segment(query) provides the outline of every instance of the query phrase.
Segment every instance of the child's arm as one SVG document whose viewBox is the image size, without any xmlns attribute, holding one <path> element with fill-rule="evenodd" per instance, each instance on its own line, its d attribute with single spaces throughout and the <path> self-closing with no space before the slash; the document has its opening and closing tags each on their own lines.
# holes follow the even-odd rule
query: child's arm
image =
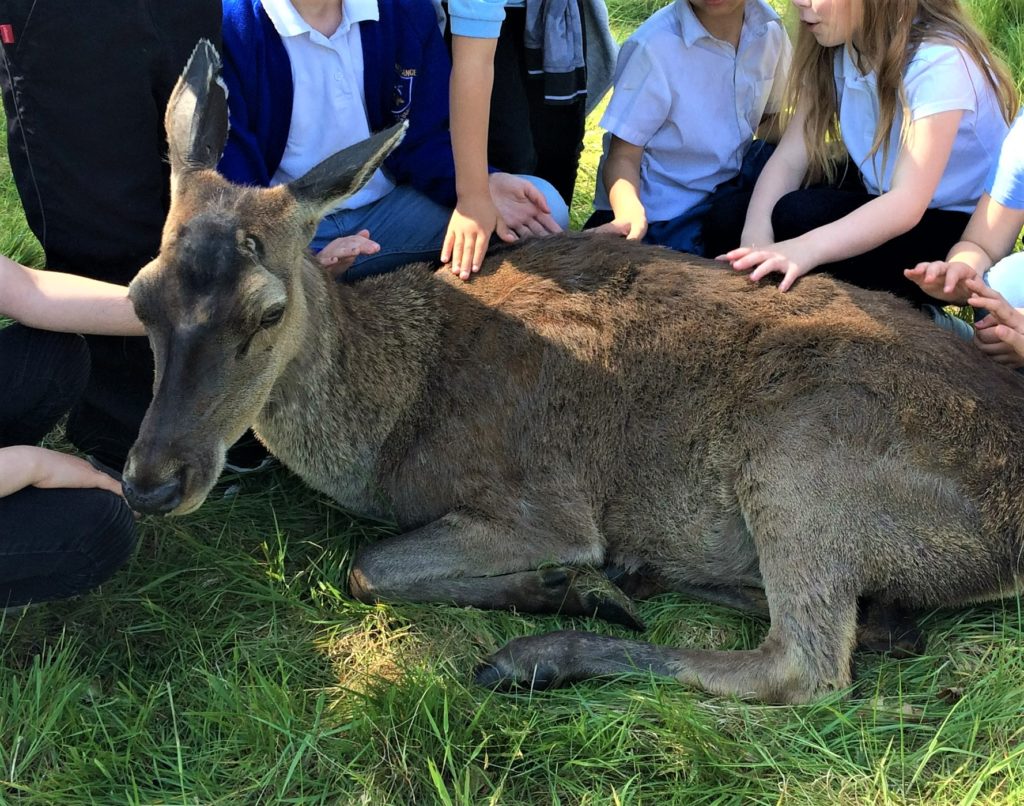
<svg viewBox="0 0 1024 806">
<path fill-rule="evenodd" d="M 751 270 L 750 279 L 755 282 L 772 273 L 784 274 L 779 290 L 787 291 L 797 279 L 818 266 L 862 254 L 910 230 L 920 221 L 934 194 L 947 164 L 964 110 L 950 110 L 921 118 L 910 123 L 906 143 L 898 155 L 890 190 L 834 222 L 817 228 L 799 237 L 775 244 L 769 249 L 740 248 L 729 253 L 727 257 L 736 270 Z M 759 206 L 758 213 L 763 216 L 764 208 Z"/>
<path fill-rule="evenodd" d="M 1010 253 L 1024 225 L 1024 209 L 1015 209 L 1004 206 L 985 192 L 972 216 L 960 242 L 952 247 L 945 261 L 922 262 L 912 269 L 905 270 L 905 275 L 933 297 L 948 302 L 964 304 L 972 293 L 963 281 L 972 278 L 979 278 L 998 261 Z"/>
<path fill-rule="evenodd" d="M 78 457 L 32 446 L 18 446 L 0 448 L 0 499 L 29 486 L 44 488 L 91 488 L 104 489 L 119 495 L 123 494 L 120 482 L 94 468 L 86 461 Z"/>
<path fill-rule="evenodd" d="M 1024 312 L 1011 306 L 1009 302 L 998 292 L 990 288 L 979 278 L 971 278 L 964 281 L 964 285 L 971 294 L 966 301 L 972 306 L 986 309 L 988 313 L 983 319 L 975 323 L 976 333 L 975 342 L 980 349 L 996 361 L 1015 368 L 1024 366 Z"/>
<path fill-rule="evenodd" d="M 146 335 L 141 323 L 136 317 L 132 304 L 127 296 L 127 287 L 98 281 L 66 273 L 32 270 L 0 255 L 0 314 L 14 319 L 27 326 L 54 331 L 117 336 L 137 336 Z"/>
<path fill-rule="evenodd" d="M 494 56 L 497 40 L 493 38 L 479 38 L 454 35 L 452 39 L 453 63 L 450 86 L 451 102 L 451 138 L 455 161 L 457 201 L 442 248 L 441 262 L 451 261 L 453 272 L 465 280 L 480 269 L 492 232 L 506 242 L 516 239 L 501 217 L 491 197 L 488 178 L 487 147 L 490 101 L 494 75 Z"/>
<path fill-rule="evenodd" d="M 632 144 L 612 134 L 607 158 L 604 163 L 602 180 L 605 184 L 614 216 L 612 221 L 596 228 L 591 232 L 608 232 L 624 236 L 629 240 L 641 240 L 647 232 L 648 224 L 646 211 L 639 197 L 641 162 L 644 148 Z"/>
<path fill-rule="evenodd" d="M 770 157 L 756 183 L 748 208 L 741 238 L 741 247 L 767 246 L 774 242 L 774 235 L 771 224 L 771 215 L 775 205 L 782 196 L 798 188 L 806 175 L 809 161 L 803 138 L 803 131 L 807 115 L 806 103 L 801 105 L 784 132 L 776 149 Z M 723 257 L 731 260 L 735 250 Z"/>
</svg>

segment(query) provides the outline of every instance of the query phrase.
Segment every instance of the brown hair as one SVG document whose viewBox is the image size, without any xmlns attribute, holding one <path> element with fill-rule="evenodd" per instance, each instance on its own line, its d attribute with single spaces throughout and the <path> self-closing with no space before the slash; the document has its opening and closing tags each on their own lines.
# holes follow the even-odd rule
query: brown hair
<svg viewBox="0 0 1024 806">
<path fill-rule="evenodd" d="M 870 155 L 874 155 L 881 147 L 884 159 L 888 160 L 889 136 L 899 107 L 902 111 L 901 143 L 911 120 L 902 76 L 917 47 L 927 40 L 943 40 L 958 47 L 977 64 L 995 93 L 1007 122 L 1012 121 L 1018 108 L 1018 95 L 1009 71 L 980 32 L 973 25 L 959 0 L 850 0 L 852 13 L 860 10 L 861 20 L 856 37 L 858 60 L 862 66 L 869 66 L 876 73 L 880 112 Z M 787 88 L 788 108 L 791 114 L 803 98 L 811 97 L 803 134 L 809 160 L 807 181 L 834 180 L 837 149 L 841 146 L 838 101 L 834 77 L 834 61 L 843 46 L 821 47 L 808 30 L 800 29 Z"/>
</svg>

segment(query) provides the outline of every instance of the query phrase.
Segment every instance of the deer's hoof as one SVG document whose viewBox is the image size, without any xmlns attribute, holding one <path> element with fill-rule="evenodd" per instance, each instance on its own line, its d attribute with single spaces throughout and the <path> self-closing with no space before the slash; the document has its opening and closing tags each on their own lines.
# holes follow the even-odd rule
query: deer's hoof
<svg viewBox="0 0 1024 806">
<path fill-rule="evenodd" d="M 474 679 L 477 684 L 498 690 L 507 691 L 522 689 L 537 691 L 559 686 L 569 680 L 562 667 L 561 658 L 566 647 L 560 636 L 568 638 L 574 634 L 570 631 L 533 636 L 514 639 L 484 660 L 474 671 Z"/>
</svg>

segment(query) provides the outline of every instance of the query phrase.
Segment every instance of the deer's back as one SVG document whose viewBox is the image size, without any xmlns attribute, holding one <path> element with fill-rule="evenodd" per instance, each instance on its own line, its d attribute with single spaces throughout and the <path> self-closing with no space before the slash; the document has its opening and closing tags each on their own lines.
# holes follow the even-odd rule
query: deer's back
<svg viewBox="0 0 1024 806">
<path fill-rule="evenodd" d="M 804 278 L 786 295 L 767 284 L 756 285 L 709 261 L 610 239 L 566 237 L 531 242 L 494 255 L 471 284 L 441 278 L 448 287 L 441 300 L 449 315 L 404 467 L 413 475 L 399 475 L 400 507 L 422 522 L 443 514 L 456 490 L 468 502 L 505 508 L 508 499 L 542 497 L 576 516 L 581 509 L 615 519 L 615 506 L 645 499 L 618 517 L 633 528 L 645 519 L 667 527 L 676 512 L 702 510 L 715 528 L 727 528 L 735 479 L 754 443 L 770 445 L 781 422 L 814 414 L 818 429 L 807 440 L 842 440 L 870 454 L 894 445 L 913 454 L 923 468 L 956 476 L 976 498 L 989 521 L 1000 528 L 1019 519 L 1012 481 L 1019 463 L 1011 449 L 1024 438 L 1021 380 L 932 324 L 927 317 L 888 295 L 854 288 L 821 275 Z M 992 466 L 1003 468 L 1003 478 L 994 480 Z"/>
</svg>

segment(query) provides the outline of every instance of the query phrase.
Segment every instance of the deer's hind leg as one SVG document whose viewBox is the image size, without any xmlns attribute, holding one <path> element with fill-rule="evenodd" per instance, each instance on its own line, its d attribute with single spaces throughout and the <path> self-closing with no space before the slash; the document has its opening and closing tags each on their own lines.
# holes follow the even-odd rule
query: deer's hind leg
<svg viewBox="0 0 1024 806">
<path fill-rule="evenodd" d="M 769 633 L 757 649 L 731 651 L 686 649 L 570 632 L 514 640 L 489 658 L 477 673 L 477 680 L 491 686 L 550 685 L 596 676 L 633 673 L 662 675 L 719 694 L 788 703 L 803 702 L 851 684 L 851 659 L 856 639 L 858 594 L 862 591 L 858 555 L 867 547 L 859 545 L 858 523 L 886 521 L 887 498 L 875 491 L 870 467 L 858 475 L 849 456 L 844 461 L 824 450 L 815 455 L 800 447 L 796 455 L 787 455 L 785 445 L 778 451 L 766 451 L 764 461 L 749 460 L 737 482 L 737 498 L 755 543 L 770 619 Z M 837 484 L 828 479 L 829 469 L 842 475 Z M 807 446 L 796 439 L 786 444 Z"/>
<path fill-rule="evenodd" d="M 718 694 L 752 698 L 770 702 L 799 703 L 849 685 L 857 616 L 856 593 L 836 574 L 825 573 L 814 581 L 790 576 L 789 565 L 795 562 L 808 569 L 819 567 L 818 562 L 784 553 L 761 561 L 772 624 L 762 644 L 753 650 L 700 650 L 660 646 L 642 642 L 572 631 L 515 639 L 486 660 L 476 672 L 477 682 L 495 687 L 527 686 L 541 688 L 596 676 L 634 674 L 664 676 Z"/>
<path fill-rule="evenodd" d="M 445 602 L 488 609 L 507 609 L 521 612 L 594 616 L 638 630 L 644 629 L 630 599 L 599 570 L 604 551 L 595 531 L 575 540 L 530 535 L 529 529 L 516 530 L 474 512 L 453 512 L 421 528 L 365 547 L 356 556 L 348 579 L 352 596 L 366 603 L 381 600 Z"/>
</svg>

